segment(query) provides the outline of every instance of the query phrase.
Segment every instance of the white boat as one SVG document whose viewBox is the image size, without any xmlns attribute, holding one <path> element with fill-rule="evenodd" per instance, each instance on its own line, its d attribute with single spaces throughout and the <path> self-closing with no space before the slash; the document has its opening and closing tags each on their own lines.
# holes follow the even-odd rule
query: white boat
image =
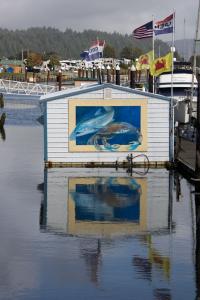
<svg viewBox="0 0 200 300">
<path fill-rule="evenodd" d="M 177 101 L 174 112 L 175 112 L 175 121 L 182 123 L 189 123 L 189 109 L 190 101 L 192 86 L 192 68 L 190 63 L 184 62 L 174 62 L 174 68 L 173 75 L 167 72 L 160 75 L 158 79 L 157 86 L 157 93 L 167 96 L 171 97 L 171 90 L 173 86 L 173 98 Z M 193 111 L 192 116 L 196 117 L 196 107 L 197 97 L 196 95 L 198 83 L 197 82 L 196 76 L 194 76 L 194 83 L 193 88 L 194 88 L 192 105 Z"/>
</svg>

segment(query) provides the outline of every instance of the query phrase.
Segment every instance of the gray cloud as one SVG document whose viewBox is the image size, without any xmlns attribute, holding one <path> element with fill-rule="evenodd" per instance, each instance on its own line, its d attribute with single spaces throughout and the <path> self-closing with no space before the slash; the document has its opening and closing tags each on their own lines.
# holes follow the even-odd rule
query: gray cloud
<svg viewBox="0 0 200 300">
<path fill-rule="evenodd" d="M 185 32 L 187 38 L 193 38 L 195 34 L 195 23 L 197 18 L 198 0 L 188 1 L 172 0 L 165 1 L 161 0 L 125 0 L 123 1 L 109 0 L 94 1 L 90 0 L 19 0 L 1 0 L 1 10 L 0 27 L 11 29 L 25 29 L 29 27 L 42 26 L 49 26 L 64 30 L 67 28 L 71 28 L 75 30 L 81 31 L 85 29 L 94 29 L 111 32 L 117 31 L 118 32 L 131 34 L 133 29 L 151 20 L 154 14 L 155 20 L 161 20 L 170 14 L 175 10 L 176 14 L 176 38 L 184 38 L 184 17 L 186 21 Z"/>
</svg>

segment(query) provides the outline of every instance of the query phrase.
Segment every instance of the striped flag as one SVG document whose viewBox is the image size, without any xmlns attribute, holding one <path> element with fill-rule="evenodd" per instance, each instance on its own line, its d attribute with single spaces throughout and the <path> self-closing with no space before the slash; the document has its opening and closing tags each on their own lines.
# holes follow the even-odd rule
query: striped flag
<svg viewBox="0 0 200 300">
<path fill-rule="evenodd" d="M 89 61 L 93 61 L 97 59 L 99 59 L 103 57 L 103 51 L 105 44 L 105 40 L 95 40 L 97 41 L 93 41 L 88 51 L 83 51 L 80 55 L 83 60 Z"/>
<path fill-rule="evenodd" d="M 155 22 L 154 29 L 155 35 L 164 34 L 172 33 L 174 29 L 173 26 L 173 24 L 174 14 L 171 14 L 171 15 L 160 21 Z"/>
<path fill-rule="evenodd" d="M 133 31 L 133 37 L 137 39 L 140 39 L 153 37 L 153 21 L 151 21 L 147 23 L 142 26 L 141 26 L 137 28 Z"/>
</svg>

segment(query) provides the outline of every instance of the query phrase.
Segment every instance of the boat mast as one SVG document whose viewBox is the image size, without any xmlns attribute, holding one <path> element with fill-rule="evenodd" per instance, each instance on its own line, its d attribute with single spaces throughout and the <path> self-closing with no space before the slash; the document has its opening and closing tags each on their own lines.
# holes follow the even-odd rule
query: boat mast
<svg viewBox="0 0 200 300">
<path fill-rule="evenodd" d="M 185 31 L 186 24 L 186 20 L 184 17 L 184 29 L 183 27 L 184 31 L 183 35 L 184 33 L 184 37 L 183 52 L 183 61 L 185 62 L 186 61 L 185 56 L 186 58 L 186 40 L 184 39 L 186 39 L 185 35 L 186 29 Z"/>
<path fill-rule="evenodd" d="M 192 81 L 191 94 L 190 98 L 190 102 L 189 113 L 190 121 L 191 121 L 193 109 L 193 105 L 192 104 L 193 100 L 194 88 L 194 78 L 196 74 L 196 66 L 197 44 L 200 40 L 198 40 L 199 33 L 200 17 L 200 0 L 199 0 L 199 4 L 198 11 L 196 27 L 196 31 L 194 43 L 193 56 L 193 64 Z"/>
</svg>

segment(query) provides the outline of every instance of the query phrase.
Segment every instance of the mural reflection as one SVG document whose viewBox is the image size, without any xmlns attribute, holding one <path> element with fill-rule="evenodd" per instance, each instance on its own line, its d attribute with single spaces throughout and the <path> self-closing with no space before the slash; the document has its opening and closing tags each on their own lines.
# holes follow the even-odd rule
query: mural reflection
<svg viewBox="0 0 200 300">
<path fill-rule="evenodd" d="M 42 228 L 64 234 L 77 235 L 93 235 L 104 236 L 131 235 L 137 232 L 146 231 L 157 231 L 168 230 L 169 226 L 169 220 L 170 196 L 169 189 L 170 181 L 168 172 L 164 171 L 160 173 L 158 179 L 158 170 L 151 171 L 149 175 L 143 176 L 138 176 L 134 178 L 125 173 L 115 172 L 111 176 L 107 176 L 109 173 L 93 171 L 85 173 L 81 170 L 65 171 L 62 169 L 47 170 L 45 174 L 44 191 L 44 199 L 41 210 L 41 224 Z"/>
<path fill-rule="evenodd" d="M 188 201 L 182 201 L 186 184 L 178 174 L 172 174 L 165 170 L 151 170 L 144 176 L 138 174 L 133 177 L 124 171 L 93 169 L 48 169 L 45 173 L 43 200 L 41 204 L 40 219 L 41 231 L 64 235 L 68 242 L 77 241 L 77 249 L 81 263 L 84 262 L 84 267 L 90 281 L 94 286 L 103 287 L 110 278 L 115 278 L 116 282 L 123 284 L 131 279 L 134 283 L 134 295 L 140 298 L 142 285 L 142 299 L 174 299 L 174 295 L 184 297 L 184 293 L 181 288 L 182 283 L 177 276 L 175 287 L 172 280 L 178 273 L 183 274 L 180 265 L 183 259 L 180 254 L 183 250 L 180 243 L 186 235 L 188 241 L 191 237 L 184 224 L 189 212 Z M 196 271 L 197 291 L 199 286 L 199 248 L 198 237 L 199 228 L 198 224 L 199 216 L 199 188 L 196 186 L 196 218 L 197 222 L 196 233 Z M 187 242 L 184 249 L 184 263 L 187 267 L 189 274 L 193 274 L 194 266 L 191 260 L 192 249 Z M 125 281 L 121 280 L 121 274 L 126 274 Z M 187 281 L 185 285 L 192 284 Z"/>
</svg>

